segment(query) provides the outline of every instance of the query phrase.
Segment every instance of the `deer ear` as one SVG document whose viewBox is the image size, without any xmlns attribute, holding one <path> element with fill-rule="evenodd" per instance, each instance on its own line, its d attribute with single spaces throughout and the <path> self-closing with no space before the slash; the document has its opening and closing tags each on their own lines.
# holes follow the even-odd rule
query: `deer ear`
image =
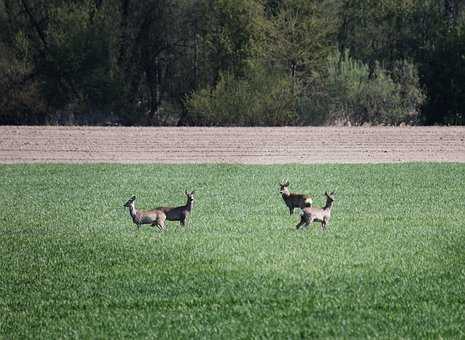
<svg viewBox="0 0 465 340">
<path fill-rule="evenodd" d="M 192 191 L 191 194 L 193 195 L 195 192 L 196 191 Z"/>
<path fill-rule="evenodd" d="M 132 201 L 136 199 L 136 196 L 133 195 L 131 198 Z"/>
</svg>

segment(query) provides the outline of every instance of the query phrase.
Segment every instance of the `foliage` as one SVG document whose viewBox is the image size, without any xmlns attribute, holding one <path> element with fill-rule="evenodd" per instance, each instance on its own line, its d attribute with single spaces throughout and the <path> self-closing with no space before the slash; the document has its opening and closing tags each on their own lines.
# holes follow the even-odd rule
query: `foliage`
<svg viewBox="0 0 465 340">
<path fill-rule="evenodd" d="M 258 74 L 247 74 L 251 68 L 260 67 L 292 83 L 291 101 L 297 97 L 301 107 L 310 105 L 308 88 L 324 90 L 318 75 L 325 74 L 327 58 L 337 50 L 348 51 L 353 60 L 368 66 L 369 76 L 379 73 L 373 80 L 373 89 L 367 89 L 355 105 L 361 107 L 361 120 L 373 119 L 373 123 L 402 120 L 403 110 L 406 106 L 419 113 L 417 123 L 462 124 L 464 118 L 463 63 L 465 15 L 465 3 L 460 0 L 322 0 L 75 0 L 71 1 L 55 0 L 0 0 L 0 89 L 3 95 L 0 99 L 0 123 L 46 123 L 51 116 L 63 113 L 72 116 L 117 117 L 115 123 L 132 125 L 203 124 L 186 106 L 185 98 L 193 93 L 210 92 L 222 83 L 226 74 L 240 84 L 251 82 Z M 278 124 L 299 124 L 308 122 L 308 113 L 310 109 L 313 123 L 326 121 L 327 113 L 306 108 L 303 119 L 287 118 L 293 109 L 284 111 Z M 386 110 L 374 103 L 384 96 L 393 97 L 394 88 L 405 80 L 398 99 L 392 99 Z M 329 93 L 320 93 L 320 101 L 331 98 Z M 410 93 L 412 100 L 399 106 L 396 102 L 403 102 Z M 396 78 L 399 70 L 409 77 Z M 268 120 L 257 119 L 261 125 Z M 391 118 L 379 119 L 380 114 Z"/>
<path fill-rule="evenodd" d="M 456 164 L 400 164 L 395 165 L 241 166 L 200 165 L 196 166 L 32 165 L 0 166 L 0 203 L 2 207 L 0 224 L 0 337 L 9 339 L 98 338 L 155 338 L 159 339 L 228 338 L 462 338 L 465 333 L 465 256 L 463 250 L 465 235 L 463 227 L 465 191 L 451 189 L 465 186 L 465 166 Z M 278 183 L 285 175 L 294 189 L 314 195 L 315 204 L 322 205 L 324 190 L 336 190 L 336 200 L 329 229 L 323 234 L 317 225 L 298 233 L 294 228 L 299 218 L 297 214 L 290 216 L 278 192 Z M 168 232 L 160 233 L 147 226 L 137 230 L 122 204 L 135 193 L 137 206 L 146 209 L 159 205 L 183 204 L 185 189 L 196 189 L 197 197 L 189 228 L 183 229 L 175 222 L 168 222 Z"/>
<path fill-rule="evenodd" d="M 244 79 L 239 79 L 229 74 L 223 74 L 215 87 L 203 89 L 192 94 L 187 101 L 187 110 L 193 119 L 203 125 L 217 125 L 274 126 L 292 124 L 296 117 L 295 106 L 296 99 L 292 91 L 292 81 L 288 76 L 271 73 L 262 68 L 253 69 Z"/>
<path fill-rule="evenodd" d="M 465 84 L 465 19 L 460 26 L 453 29 L 448 33 L 446 38 L 438 42 L 434 49 L 422 66 L 424 76 L 423 81 L 427 90 L 427 99 L 423 111 L 423 119 L 425 123 L 436 123 L 459 125 L 465 125 L 465 87 L 462 85 Z"/>
<path fill-rule="evenodd" d="M 268 17 L 263 24 L 264 45 L 262 53 L 262 57 L 265 64 L 274 68 L 272 69 L 288 72 L 292 78 L 296 78 L 302 81 L 307 77 L 316 69 L 318 69 L 331 50 L 331 48 L 334 44 L 333 36 L 336 29 L 336 24 L 332 22 L 330 14 L 324 12 L 324 4 L 329 1 L 288 0 L 279 2 L 279 6 L 275 6 L 273 10 L 274 14 Z"/>
<path fill-rule="evenodd" d="M 405 61 L 397 63 L 392 74 L 376 64 L 372 72 L 369 66 L 351 58 L 347 50 L 342 54 L 338 52 L 328 58 L 325 70 L 316 76 L 313 83 L 308 89 L 308 95 L 300 100 L 299 111 L 303 119 L 314 125 L 349 122 L 357 124 L 368 122 L 375 123 L 396 124 L 411 119 L 424 98 L 418 84 L 418 78 L 415 68 L 409 63 Z"/>
<path fill-rule="evenodd" d="M 54 108 L 65 108 L 77 105 L 80 112 L 104 110 L 108 110 L 113 95 L 110 74 L 111 63 L 110 65 L 108 32 L 101 17 L 97 16 L 86 6 L 78 6 L 72 3 L 48 8 L 49 24 L 47 32 L 47 53 L 43 53 L 38 56 L 37 65 L 41 72 L 39 76 L 42 86 L 41 90 L 50 106 Z"/>
<path fill-rule="evenodd" d="M 46 105 L 44 99 L 40 93 L 38 81 L 32 81 L 30 78 L 31 68 L 29 63 L 20 58 L 11 57 L 12 54 L 20 53 L 0 42 L 0 49 L 2 52 L 0 55 L 0 91 L 2 94 L 0 97 L 0 123 L 13 124 L 19 120 L 24 123 L 29 124 L 39 123 L 46 109 Z M 24 41 L 20 35 L 16 39 Z"/>
<path fill-rule="evenodd" d="M 419 81 L 426 97 L 420 110 L 420 120 L 427 124 L 452 122 L 456 124 L 463 122 L 461 117 L 464 111 L 465 97 L 462 90 L 463 76 L 463 32 L 463 24 L 465 17 L 465 3 L 460 0 L 413 0 L 409 1 L 395 0 L 372 1 L 368 0 L 356 0 L 354 1 L 345 1 L 341 8 L 340 15 L 342 19 L 338 37 L 338 44 L 344 49 L 349 49 L 352 56 L 365 62 L 372 68 L 379 61 L 391 71 L 398 61 L 407 60 L 414 64 L 419 71 Z"/>
<path fill-rule="evenodd" d="M 235 76 L 243 76 L 247 68 L 247 62 L 254 52 L 254 46 L 257 42 L 259 38 L 258 31 L 259 24 L 262 14 L 262 9 L 258 2 L 246 0 L 210 0 L 201 2 L 202 13 L 200 15 L 200 48 L 206 59 L 206 63 L 212 70 L 206 73 L 210 76 L 206 84 L 213 87 L 219 79 L 221 73 L 229 73 Z"/>
</svg>

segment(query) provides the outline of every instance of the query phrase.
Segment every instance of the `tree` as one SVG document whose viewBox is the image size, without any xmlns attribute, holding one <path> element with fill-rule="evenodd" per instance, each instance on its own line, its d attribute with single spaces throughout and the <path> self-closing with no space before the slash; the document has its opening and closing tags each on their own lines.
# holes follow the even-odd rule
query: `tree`
<svg viewBox="0 0 465 340">
<path fill-rule="evenodd" d="M 418 85 L 418 77 L 416 67 L 405 61 L 397 63 L 394 71 L 390 72 L 384 69 L 378 64 L 371 71 L 369 66 L 358 60 L 351 58 L 347 50 L 344 54 L 336 53 L 327 58 L 324 71 L 315 79 L 312 87 L 307 88 L 305 94 L 299 99 L 299 114 L 305 122 L 314 125 L 341 123 L 351 122 L 353 124 L 373 123 L 398 124 L 402 122 L 408 122 L 414 118 L 417 110 L 424 100 L 424 96 Z"/>
<path fill-rule="evenodd" d="M 250 69 L 246 76 L 238 78 L 230 73 L 222 74 L 219 81 L 215 86 L 202 89 L 195 92 L 187 99 L 186 104 L 189 114 L 198 125 L 221 126 L 276 126 L 293 124 L 296 119 L 296 98 L 292 91 L 292 82 L 289 76 L 270 72 L 261 66 L 256 66 Z"/>
<path fill-rule="evenodd" d="M 34 86 L 35 90 L 29 98 L 18 98 L 14 99 L 19 104 L 30 106 L 29 111 L 34 112 L 38 106 L 45 112 L 68 108 L 73 105 L 84 106 L 86 110 L 97 110 L 105 107 L 109 103 L 108 93 L 110 64 L 108 50 L 108 41 L 104 23 L 101 19 L 96 17 L 100 15 L 98 4 L 93 2 L 77 1 L 70 3 L 59 1 L 39 1 L 31 2 L 27 0 L 13 1 L 3 0 L 6 11 L 6 34 L 2 35 L 2 40 L 11 50 L 16 52 L 10 63 L 22 63 L 28 71 L 24 76 L 23 85 Z"/>
<path fill-rule="evenodd" d="M 395 0 L 376 1 L 372 0 L 356 0 L 344 2 L 340 12 L 341 22 L 338 35 L 339 46 L 349 49 L 352 56 L 369 64 L 372 73 L 376 63 L 380 63 L 389 70 L 393 70 L 397 62 L 404 60 L 408 60 L 419 69 L 420 86 L 424 88 L 427 95 L 424 105 L 420 112 L 422 121 L 429 124 L 451 122 L 460 122 L 465 110 L 465 99 L 461 90 L 463 77 L 462 71 L 463 47 L 463 35 L 462 30 L 465 13 L 464 3 L 460 0 L 411 0 L 407 1 Z"/>
<path fill-rule="evenodd" d="M 284 0 L 273 4 L 272 13 L 266 21 L 263 28 L 265 42 L 262 53 L 266 64 L 274 69 L 281 70 L 289 74 L 296 84 L 308 77 L 320 66 L 331 51 L 334 44 L 333 35 L 335 31 L 335 23 L 331 18 L 331 14 L 323 12 L 329 2 L 325 1 Z"/>
</svg>

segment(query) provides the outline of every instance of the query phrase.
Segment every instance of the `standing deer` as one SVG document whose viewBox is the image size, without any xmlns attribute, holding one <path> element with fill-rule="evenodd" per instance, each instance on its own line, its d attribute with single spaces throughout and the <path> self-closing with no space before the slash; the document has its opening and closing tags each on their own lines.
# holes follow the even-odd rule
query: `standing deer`
<svg viewBox="0 0 465 340">
<path fill-rule="evenodd" d="M 166 216 L 164 212 L 158 209 L 147 211 L 137 210 L 135 206 L 135 201 L 136 197 L 132 196 L 124 205 L 124 207 L 128 207 L 130 215 L 133 221 L 139 229 L 141 224 L 149 224 L 153 227 L 157 226 L 160 231 L 165 229 L 165 224 Z"/>
<path fill-rule="evenodd" d="M 160 207 L 156 209 L 162 211 L 166 215 L 166 219 L 170 221 L 180 221 L 181 226 L 185 226 L 188 217 L 193 207 L 194 203 L 194 191 L 190 192 L 185 191 L 185 195 L 187 196 L 187 201 L 185 205 L 177 207 Z"/>
<path fill-rule="evenodd" d="M 280 184 L 280 192 L 285 203 L 289 209 L 290 215 L 292 215 L 294 211 L 294 208 L 300 208 L 302 209 L 306 207 L 310 207 L 313 203 L 311 196 L 302 194 L 292 193 L 288 190 L 289 184 L 288 180 L 284 181 L 283 179 Z"/>
<path fill-rule="evenodd" d="M 296 225 L 296 229 L 298 229 L 305 224 L 305 228 L 308 228 L 311 223 L 315 221 L 321 222 L 321 229 L 325 230 L 330 220 L 331 216 L 331 212 L 335 198 L 335 192 L 331 192 L 329 195 L 326 191 L 325 193 L 326 199 L 326 203 L 323 208 L 315 207 L 307 207 L 302 209 L 302 213 L 300 222 Z"/>
</svg>

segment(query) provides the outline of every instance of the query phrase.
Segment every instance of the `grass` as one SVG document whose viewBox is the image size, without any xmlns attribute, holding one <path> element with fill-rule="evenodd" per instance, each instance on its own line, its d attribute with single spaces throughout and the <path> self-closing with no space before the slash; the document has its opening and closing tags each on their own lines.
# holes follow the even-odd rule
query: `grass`
<svg viewBox="0 0 465 340">
<path fill-rule="evenodd" d="M 38 165 L 0 166 L 0 338 L 11 339 L 38 338 L 226 338 L 299 338 L 304 337 L 465 338 L 465 166 L 456 164 L 404 164 L 396 165 L 242 166 L 198 165 L 194 166 Z M 278 192 L 278 183 L 284 177 L 290 178 L 291 190 L 302 191 L 315 195 L 317 204 L 322 205 L 324 190 L 336 190 L 337 196 L 329 231 L 322 233 L 317 225 L 306 231 L 295 231 L 298 214 L 290 216 Z M 183 229 L 173 222 L 168 222 L 168 232 L 160 233 L 149 227 L 136 230 L 122 204 L 135 193 L 139 208 L 152 208 L 158 205 L 185 203 L 184 190 L 195 190 L 197 201 L 188 228 Z"/>
</svg>

